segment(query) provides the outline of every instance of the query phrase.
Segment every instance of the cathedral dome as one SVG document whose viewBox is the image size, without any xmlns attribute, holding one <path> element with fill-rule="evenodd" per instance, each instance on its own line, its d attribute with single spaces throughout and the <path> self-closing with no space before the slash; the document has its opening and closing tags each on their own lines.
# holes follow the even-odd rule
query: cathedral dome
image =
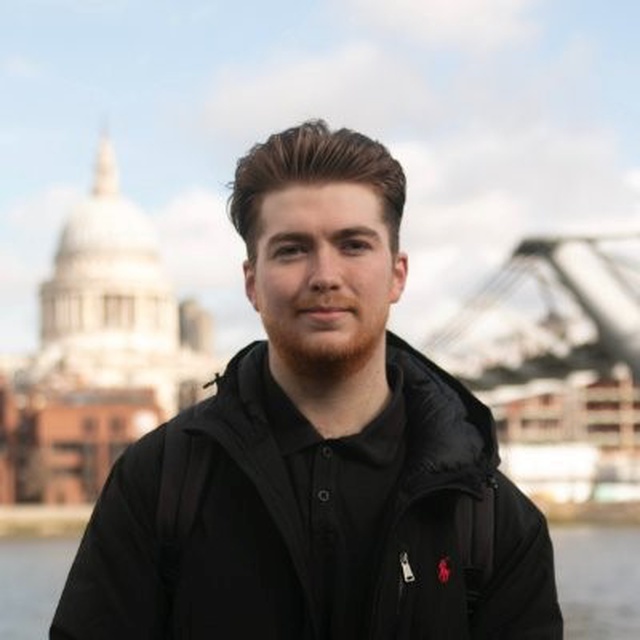
<svg viewBox="0 0 640 640">
<path fill-rule="evenodd" d="M 62 232 L 57 254 L 60 257 L 80 253 L 128 252 L 143 253 L 158 253 L 158 242 L 153 227 L 139 208 L 129 201 L 119 196 L 92 196 L 75 207 L 70 216 Z"/>
<path fill-rule="evenodd" d="M 91 194 L 74 207 L 62 231 L 55 259 L 55 278 L 61 282 L 77 282 L 82 280 L 103 281 L 108 280 L 118 283 L 154 283 L 164 289 L 171 289 L 161 264 L 159 242 L 151 221 L 141 209 L 120 194 L 117 165 L 110 139 L 103 137 L 100 142 L 95 169 L 94 183 Z"/>
<path fill-rule="evenodd" d="M 158 240 L 151 222 L 139 208 L 119 194 L 117 164 L 112 146 L 108 138 L 103 138 L 100 144 L 96 166 L 95 181 L 91 195 L 74 208 L 62 232 L 57 253 L 58 260 L 79 254 L 94 255 L 107 253 L 154 254 L 159 254 Z"/>
</svg>

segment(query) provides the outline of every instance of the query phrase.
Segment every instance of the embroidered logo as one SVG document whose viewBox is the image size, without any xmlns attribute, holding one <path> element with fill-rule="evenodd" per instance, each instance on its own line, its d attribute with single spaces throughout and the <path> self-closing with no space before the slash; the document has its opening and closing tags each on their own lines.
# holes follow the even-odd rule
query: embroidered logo
<svg viewBox="0 0 640 640">
<path fill-rule="evenodd" d="M 441 584 L 447 584 L 451 576 L 450 558 L 448 556 L 442 558 L 438 563 L 437 571 L 438 579 Z"/>
</svg>

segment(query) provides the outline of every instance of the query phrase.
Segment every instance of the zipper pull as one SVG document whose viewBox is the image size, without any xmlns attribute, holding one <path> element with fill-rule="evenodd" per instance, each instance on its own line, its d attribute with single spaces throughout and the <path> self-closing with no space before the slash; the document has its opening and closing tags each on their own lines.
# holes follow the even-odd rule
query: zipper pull
<svg viewBox="0 0 640 640">
<path fill-rule="evenodd" d="M 416 579 L 409 562 L 408 553 L 404 551 L 400 553 L 400 563 L 403 579 L 405 583 L 413 583 Z"/>
</svg>

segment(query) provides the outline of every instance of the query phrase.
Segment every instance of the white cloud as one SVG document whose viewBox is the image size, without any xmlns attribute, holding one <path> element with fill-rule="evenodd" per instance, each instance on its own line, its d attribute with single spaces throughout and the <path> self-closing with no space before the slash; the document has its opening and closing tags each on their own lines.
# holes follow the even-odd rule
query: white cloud
<svg viewBox="0 0 640 640">
<path fill-rule="evenodd" d="M 488 190 L 473 197 L 463 198 L 446 205 L 427 200 L 419 206 L 408 207 L 403 233 L 403 245 L 409 254 L 409 279 L 404 298 L 394 313 L 394 325 L 414 341 L 420 343 L 430 331 L 445 322 L 464 298 L 469 296 L 482 284 L 481 279 L 487 277 L 505 261 L 521 234 L 524 209 L 515 196 L 504 192 Z"/>
<path fill-rule="evenodd" d="M 42 192 L 15 204 L 8 210 L 7 217 L 13 227 L 26 232 L 37 232 L 43 235 L 48 235 L 53 231 L 58 230 L 67 217 L 73 205 L 83 197 L 81 192 L 77 188 L 64 185 L 53 185 Z"/>
<path fill-rule="evenodd" d="M 381 30 L 409 38 L 431 48 L 445 47 L 473 50 L 493 50 L 501 47 L 530 41 L 537 33 L 537 25 L 527 12 L 541 0 L 396 0 L 392 2 L 385 0 L 346 0 L 339 5 L 355 14 L 363 22 L 372 24 Z"/>
<path fill-rule="evenodd" d="M 0 250 L 5 260 L 19 264 L 19 268 L 13 269 L 10 276 L 5 275 L 2 281 L 4 286 L 24 287 L 35 291 L 38 282 L 50 272 L 57 242 L 62 225 L 73 205 L 81 196 L 76 189 L 61 185 L 54 186 L 31 198 L 14 204 L 7 212 L 0 224 L 2 239 Z"/>
<path fill-rule="evenodd" d="M 193 188 L 177 196 L 154 217 L 159 233 L 163 260 L 174 283 L 179 297 L 193 296 L 213 313 L 215 325 L 215 348 L 219 354 L 229 354 L 243 346 L 246 341 L 261 335 L 258 319 L 245 297 L 242 272 L 242 263 L 245 257 L 244 244 L 227 218 L 226 209 L 226 200 L 223 196 L 201 188 Z"/>
<path fill-rule="evenodd" d="M 164 260 L 179 288 L 186 291 L 203 287 L 226 287 L 240 283 L 241 267 L 244 256 L 244 246 L 227 217 L 226 210 L 226 202 L 224 197 L 202 188 L 192 188 L 174 198 L 171 202 L 153 217 L 158 227 Z"/>
<path fill-rule="evenodd" d="M 412 66 L 371 44 L 360 43 L 346 46 L 331 53 L 313 56 L 290 52 L 265 64 L 262 69 L 228 68 L 215 79 L 215 91 L 205 108 L 205 127 L 219 138 L 239 140 L 246 146 L 270 133 L 315 117 L 327 119 L 332 127 L 351 126 L 375 135 L 393 125 L 408 130 L 420 127 L 422 122 L 432 118 L 436 108 L 435 100 L 426 87 L 424 79 Z"/>
<path fill-rule="evenodd" d="M 638 197 L 640 197 L 640 167 L 635 167 L 626 171 L 623 176 L 623 179 L 628 186 L 635 192 Z"/>
<path fill-rule="evenodd" d="M 4 312 L 0 316 L 0 334 L 9 338 L 0 345 L 1 351 L 15 352 L 35 348 L 38 332 L 37 320 L 38 288 L 41 282 L 51 274 L 55 249 L 61 226 L 72 205 L 80 197 L 78 191 L 65 186 L 55 186 L 33 197 L 14 204 L 0 217 L 0 295 L 2 299 Z"/>
</svg>

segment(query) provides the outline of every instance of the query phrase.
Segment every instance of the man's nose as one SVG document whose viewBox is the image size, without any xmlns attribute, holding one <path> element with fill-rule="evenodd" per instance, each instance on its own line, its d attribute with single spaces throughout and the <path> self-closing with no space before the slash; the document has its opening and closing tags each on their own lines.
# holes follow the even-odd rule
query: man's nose
<svg viewBox="0 0 640 640">
<path fill-rule="evenodd" d="M 340 274 L 339 261 L 332 250 L 329 248 L 323 248 L 316 252 L 312 261 L 310 270 L 309 283 L 310 288 L 315 291 L 320 291 L 333 290 L 340 287 Z"/>
</svg>

